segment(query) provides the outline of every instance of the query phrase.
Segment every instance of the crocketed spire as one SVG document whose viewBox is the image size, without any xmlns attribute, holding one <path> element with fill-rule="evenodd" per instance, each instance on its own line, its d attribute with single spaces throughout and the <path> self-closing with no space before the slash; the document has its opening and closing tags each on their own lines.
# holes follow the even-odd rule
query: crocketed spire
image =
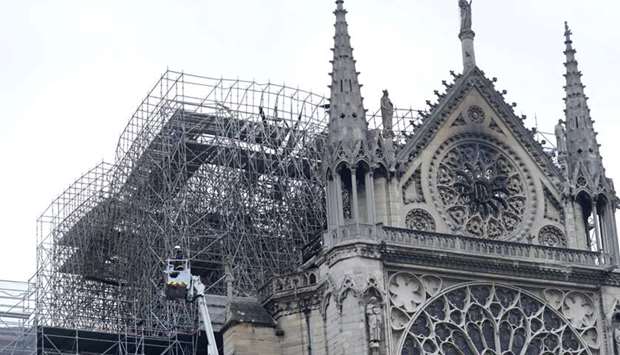
<svg viewBox="0 0 620 355">
<path fill-rule="evenodd" d="M 342 0 L 336 1 L 337 7 L 334 13 L 336 17 L 332 67 L 330 91 L 330 107 L 329 140 L 331 150 L 339 155 L 343 153 L 350 158 L 357 156 L 366 144 L 368 127 L 365 116 L 366 112 L 363 105 L 363 99 L 361 95 L 361 86 L 358 80 L 358 73 L 355 66 L 346 17 L 347 12 L 344 8 Z"/>
<path fill-rule="evenodd" d="M 566 83 L 565 90 L 566 94 L 565 100 L 566 150 L 566 162 L 570 179 L 580 188 L 586 187 L 591 191 L 597 191 L 595 183 L 604 178 L 604 171 L 597 141 L 587 101 L 588 99 L 585 93 L 585 87 L 582 82 L 582 74 L 579 70 L 571 36 L 572 32 L 565 21 L 565 42 L 566 48 L 564 52 L 566 59 L 565 65 L 566 69 L 565 77 Z"/>
</svg>

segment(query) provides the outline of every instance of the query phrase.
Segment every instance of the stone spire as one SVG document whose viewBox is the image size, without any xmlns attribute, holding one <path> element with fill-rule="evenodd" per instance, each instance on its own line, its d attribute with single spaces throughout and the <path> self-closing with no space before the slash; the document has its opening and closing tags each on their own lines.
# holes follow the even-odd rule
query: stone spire
<svg viewBox="0 0 620 355">
<path fill-rule="evenodd" d="M 568 169 L 569 178 L 574 180 L 578 187 L 582 187 L 586 183 L 577 174 L 586 174 L 587 184 L 591 191 L 595 191 L 597 186 L 590 186 L 604 176 L 603 167 L 595 132 L 593 126 L 584 86 L 581 79 L 582 75 L 578 68 L 578 63 L 575 56 L 576 52 L 571 38 L 572 32 L 565 21 L 565 40 L 566 48 L 564 52 L 566 59 L 565 65 L 566 69 L 565 79 L 566 79 L 565 115 L 566 137 L 566 162 Z M 581 179 L 578 183 L 577 179 Z"/>
<path fill-rule="evenodd" d="M 343 6 L 343 0 L 337 0 L 335 14 L 336 18 L 331 78 L 328 136 L 328 142 L 323 161 L 327 182 L 326 200 L 327 204 L 328 228 L 331 229 L 351 223 L 360 223 L 375 224 L 375 206 L 371 151 L 370 146 L 376 146 L 374 136 L 369 133 L 358 76 L 346 20 L 346 11 Z"/>
<path fill-rule="evenodd" d="M 365 117 L 366 112 L 363 106 L 363 99 L 361 95 L 361 86 L 358 80 L 358 73 L 355 66 L 346 17 L 347 12 L 343 6 L 343 0 L 336 1 L 337 7 L 334 13 L 336 17 L 333 55 L 330 91 L 330 102 L 329 142 L 333 150 L 344 150 L 347 156 L 352 158 L 358 154 L 361 147 L 366 144 L 368 127 Z"/>
<path fill-rule="evenodd" d="M 565 21 L 565 40 L 566 48 L 564 52 L 566 57 L 565 116 L 565 152 L 559 152 L 559 162 L 564 165 L 568 179 L 569 194 L 572 198 L 567 201 L 569 209 L 574 211 L 575 218 L 567 223 L 568 230 L 574 232 L 579 240 L 583 240 L 582 245 L 592 250 L 598 251 L 602 250 L 610 255 L 612 263 L 617 264 L 620 259 L 615 212 L 617 201 L 612 181 L 606 177 L 593 125 L 582 79 L 582 74 L 579 70 L 571 37 L 572 32 Z M 562 130 L 556 127 L 560 144 Z"/>
<path fill-rule="evenodd" d="M 476 66 L 474 47 L 474 41 L 475 33 L 472 29 L 472 8 L 471 10 L 472 0 L 459 0 L 459 5 L 461 13 L 461 26 L 459 35 L 462 45 L 462 49 L 464 72 L 465 72 Z"/>
</svg>

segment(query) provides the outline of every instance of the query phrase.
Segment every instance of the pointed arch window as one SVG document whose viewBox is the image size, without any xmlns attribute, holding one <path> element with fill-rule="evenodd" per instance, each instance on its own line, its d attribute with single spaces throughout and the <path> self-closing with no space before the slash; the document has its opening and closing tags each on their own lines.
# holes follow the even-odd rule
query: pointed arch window
<svg viewBox="0 0 620 355">
<path fill-rule="evenodd" d="M 576 199 L 577 215 L 577 225 L 578 229 L 586 240 L 587 248 L 593 251 L 600 251 L 601 249 L 600 237 L 598 229 L 598 225 L 599 221 L 594 212 L 594 205 L 591 197 L 583 191 L 578 194 Z"/>
<path fill-rule="evenodd" d="M 600 238 L 602 242 L 602 248 L 610 253 L 612 246 L 607 244 L 610 239 L 611 235 L 611 223 L 614 223 L 609 219 L 615 216 L 610 216 L 609 209 L 609 202 L 605 195 L 599 195 L 596 200 L 595 218 L 597 218 L 598 225 Z"/>
</svg>

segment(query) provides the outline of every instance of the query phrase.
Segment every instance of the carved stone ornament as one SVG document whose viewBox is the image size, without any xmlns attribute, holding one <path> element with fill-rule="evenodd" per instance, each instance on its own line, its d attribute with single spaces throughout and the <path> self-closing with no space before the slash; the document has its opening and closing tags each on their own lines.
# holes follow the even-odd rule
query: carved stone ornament
<svg viewBox="0 0 620 355">
<path fill-rule="evenodd" d="M 473 123 L 477 123 L 478 124 L 482 123 L 485 119 L 485 114 L 483 109 L 478 106 L 473 106 L 469 107 L 467 111 L 467 116 L 469 120 Z"/>
<path fill-rule="evenodd" d="M 560 247 L 564 248 L 568 247 L 568 243 L 565 234 L 558 228 L 554 226 L 544 226 L 539 233 L 539 243 L 542 245 L 554 247 Z"/>
<path fill-rule="evenodd" d="M 432 216 L 426 211 L 422 209 L 413 209 L 407 213 L 406 217 L 405 222 L 406 227 L 413 230 L 435 232 L 435 222 Z"/>
<path fill-rule="evenodd" d="M 594 345 L 598 343 L 596 329 L 593 324 L 591 300 L 581 293 L 565 294 L 559 311 L 527 291 L 513 287 L 482 283 L 450 288 L 419 308 L 415 315 L 407 325 L 407 330 L 401 338 L 398 353 L 402 355 L 443 354 L 447 355 L 478 354 L 488 355 L 511 354 L 535 355 L 544 354 L 591 354 L 595 351 Z"/>
<path fill-rule="evenodd" d="M 421 169 L 418 165 L 411 177 L 407 180 L 403 186 L 402 190 L 403 198 L 403 202 L 405 205 L 415 203 L 421 203 L 425 202 L 424 194 L 422 188 Z"/>
<path fill-rule="evenodd" d="M 390 311 L 391 325 L 393 330 L 402 331 L 410 321 L 411 317 L 427 300 L 437 294 L 443 288 L 443 281 L 438 277 L 430 275 L 424 275 L 420 276 L 405 272 L 400 272 L 391 276 L 388 287 L 391 308 Z"/>
<path fill-rule="evenodd" d="M 613 339 L 614 351 L 614 355 L 620 355 L 620 304 L 617 300 L 611 315 L 611 330 Z"/>
<path fill-rule="evenodd" d="M 359 298 L 361 297 L 369 299 L 374 297 L 382 303 L 385 298 L 385 291 L 381 289 L 376 280 L 379 279 L 379 275 L 369 274 L 346 274 L 343 279 L 339 288 L 334 292 L 334 287 L 335 283 L 331 277 L 327 279 L 330 281 L 330 290 L 326 291 L 326 294 L 336 294 L 335 301 L 339 310 L 342 311 L 343 301 L 349 297 Z"/>
<path fill-rule="evenodd" d="M 491 120 L 489 124 L 489 129 L 490 129 L 502 135 L 506 135 L 505 134 L 503 131 L 499 126 L 494 120 Z"/>
<path fill-rule="evenodd" d="M 340 311 L 342 311 L 342 306 L 343 302 L 347 297 L 351 295 L 355 297 L 359 296 L 359 291 L 357 290 L 355 280 L 349 275 L 346 274 L 338 291 L 338 295 L 336 300 L 336 304 L 337 304 Z"/>
<path fill-rule="evenodd" d="M 532 190 L 529 174 L 508 147 L 503 147 L 499 144 L 492 144 L 493 140 L 489 138 L 489 142 L 476 139 L 463 139 L 453 138 L 442 145 L 434 157 L 431 174 L 433 191 L 432 196 L 439 212 L 453 232 L 459 234 L 492 239 L 512 239 L 517 235 L 526 235 L 526 225 L 532 224 L 533 210 L 532 206 L 535 195 Z"/>
<path fill-rule="evenodd" d="M 598 318 L 596 315 L 596 310 L 595 303 L 591 296 L 582 292 L 570 290 L 546 289 L 543 293 L 545 301 L 548 302 L 549 306 L 562 314 L 568 322 L 579 335 L 583 341 L 594 354 L 598 353 L 600 346 L 600 337 L 598 328 Z"/>
</svg>

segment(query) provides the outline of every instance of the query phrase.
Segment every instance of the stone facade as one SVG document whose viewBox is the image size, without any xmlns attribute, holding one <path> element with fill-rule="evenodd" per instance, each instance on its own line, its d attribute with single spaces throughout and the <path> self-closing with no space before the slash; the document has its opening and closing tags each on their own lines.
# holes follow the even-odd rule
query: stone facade
<svg viewBox="0 0 620 355">
<path fill-rule="evenodd" d="M 224 333 L 224 355 L 246 354 L 251 355 L 276 354 L 282 353 L 280 349 L 282 348 L 281 342 L 276 336 L 272 327 L 258 326 L 248 323 L 242 323 L 227 328 Z M 294 351 L 289 353 L 300 353 Z"/>
<path fill-rule="evenodd" d="M 260 290 L 260 301 L 276 323 L 272 328 L 242 323 L 226 328 L 225 344 L 234 344 L 234 354 L 360 354 L 620 354 L 620 273 L 614 272 L 618 264 L 618 246 L 614 212 L 617 199 L 611 181 L 605 177 L 589 115 L 577 101 L 584 95 L 567 27 L 567 119 L 556 130 L 559 151 L 553 156 L 544 150 L 484 72 L 475 65 L 471 24 L 471 3 L 460 1 L 464 22 L 461 35 L 464 51 L 464 73 L 455 75 L 413 136 L 402 146 L 394 144 L 391 128 L 370 131 L 364 119 L 364 109 L 342 1 L 337 2 L 329 136 L 324 165 L 327 193 L 328 229 L 321 239 L 308 246 L 298 273 L 275 277 Z M 393 114 L 385 91 L 383 116 Z M 384 122 L 392 123 L 392 117 L 384 117 Z"/>
</svg>

